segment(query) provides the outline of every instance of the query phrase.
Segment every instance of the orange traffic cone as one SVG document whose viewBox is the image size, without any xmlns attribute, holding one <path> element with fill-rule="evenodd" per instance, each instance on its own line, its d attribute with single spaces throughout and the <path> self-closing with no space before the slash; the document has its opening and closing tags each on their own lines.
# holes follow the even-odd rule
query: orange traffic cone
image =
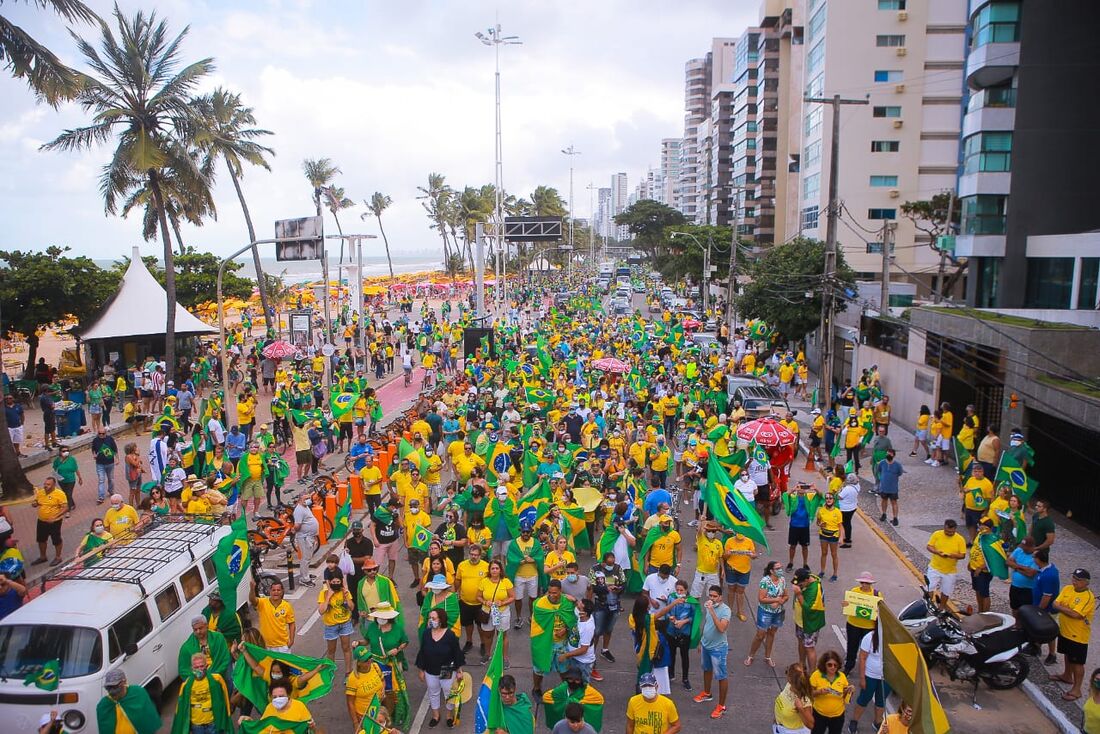
<svg viewBox="0 0 1100 734">
<path fill-rule="evenodd" d="M 806 463 L 803 470 L 810 471 L 815 471 L 816 469 L 814 460 L 814 456 L 812 451 L 808 451 Z"/>
</svg>

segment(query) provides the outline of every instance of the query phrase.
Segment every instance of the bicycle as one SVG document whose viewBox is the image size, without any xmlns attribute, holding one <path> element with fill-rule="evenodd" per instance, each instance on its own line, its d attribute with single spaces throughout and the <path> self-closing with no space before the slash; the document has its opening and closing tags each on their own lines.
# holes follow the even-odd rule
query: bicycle
<svg viewBox="0 0 1100 734">
<path fill-rule="evenodd" d="M 293 506 L 279 505 L 274 510 L 274 516 L 259 516 L 255 517 L 256 527 L 247 533 L 249 543 L 270 548 L 281 547 L 287 539 L 293 540 L 294 531 Z"/>
<path fill-rule="evenodd" d="M 278 575 L 265 570 L 262 565 L 263 559 L 268 551 L 279 546 L 270 544 L 267 540 L 254 543 L 250 541 L 250 565 L 252 577 L 255 582 L 258 596 L 269 596 L 273 585 L 282 581 Z"/>
<path fill-rule="evenodd" d="M 356 466 L 356 462 L 361 459 L 363 455 L 353 456 L 349 453 L 344 460 L 344 469 L 350 474 L 358 474 L 359 470 Z M 383 442 L 377 438 L 369 438 L 367 444 L 371 449 L 376 458 L 382 452 L 383 446 Z"/>
</svg>

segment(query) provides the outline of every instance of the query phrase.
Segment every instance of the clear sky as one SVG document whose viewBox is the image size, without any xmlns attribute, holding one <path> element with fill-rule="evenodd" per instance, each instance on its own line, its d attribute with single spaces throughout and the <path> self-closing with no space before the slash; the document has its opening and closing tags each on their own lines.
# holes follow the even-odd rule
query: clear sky
<svg viewBox="0 0 1100 734">
<path fill-rule="evenodd" d="M 575 216 L 589 217 L 588 182 L 607 187 L 613 171 L 627 171 L 632 188 L 647 167 L 658 163 L 659 139 L 683 133 L 683 62 L 707 52 L 712 36 L 737 35 L 758 16 L 758 0 L 533 0 L 494 3 L 477 0 L 157 0 L 150 2 L 120 1 L 123 12 L 154 8 L 175 33 L 190 25 L 181 58 L 186 62 L 213 56 L 217 68 L 201 91 L 220 85 L 240 93 L 261 126 L 276 133 L 267 142 L 276 152 L 271 171 L 248 169 L 242 182 L 260 238 L 273 236 L 273 219 L 312 215 L 311 190 L 300 171 L 303 158 L 330 157 L 343 170 L 337 181 L 360 206 L 340 213 L 345 232 L 378 233 L 373 218 L 361 223 L 362 201 L 378 190 L 394 198 L 383 219 L 395 255 L 442 249 L 415 196 L 430 172 L 441 172 L 453 187 L 493 181 L 493 51 L 473 37 L 499 19 L 507 35 L 520 35 L 524 45 L 502 48 L 504 188 L 526 197 L 537 184 L 553 185 L 568 197 L 568 159 L 559 151 L 572 143 L 583 154 L 575 158 Z M 96 179 L 114 147 L 109 144 L 85 153 L 40 152 L 38 148 L 64 129 L 86 124 L 90 118 L 74 103 L 56 110 L 36 103 L 24 84 L 0 72 L 0 249 L 41 249 L 56 243 L 96 258 L 116 258 L 138 243 L 152 255 L 160 246 L 140 241 L 140 213 L 125 219 L 105 215 Z M 215 185 L 218 220 L 198 229 L 185 225 L 184 240 L 200 249 L 226 254 L 247 240 L 243 219 L 224 167 Z M 78 68 L 84 68 L 61 19 L 27 4 L 7 2 L 0 11 Z M 98 28 L 77 25 L 73 30 L 89 39 L 98 37 Z M 106 20 L 111 4 L 95 0 L 88 3 Z M 336 232 L 330 215 L 326 213 L 325 232 Z"/>
</svg>

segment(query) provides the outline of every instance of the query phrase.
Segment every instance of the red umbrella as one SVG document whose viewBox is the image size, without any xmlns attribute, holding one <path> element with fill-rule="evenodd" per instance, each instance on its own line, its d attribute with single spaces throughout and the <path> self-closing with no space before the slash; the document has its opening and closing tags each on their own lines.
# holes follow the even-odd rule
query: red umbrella
<svg viewBox="0 0 1100 734">
<path fill-rule="evenodd" d="M 703 326 L 703 322 L 691 318 L 687 318 L 682 322 L 682 326 L 686 329 L 697 329 Z"/>
<path fill-rule="evenodd" d="M 298 349 L 291 344 L 281 339 L 270 344 L 262 350 L 262 354 L 266 357 L 273 359 L 286 359 L 294 356 L 298 353 Z"/>
<path fill-rule="evenodd" d="M 737 431 L 737 437 L 742 440 L 762 446 L 771 448 L 792 445 L 797 441 L 797 436 L 775 419 L 768 417 L 764 417 L 744 423 Z"/>
<path fill-rule="evenodd" d="M 630 365 L 624 361 L 614 358 L 609 357 L 596 360 L 591 364 L 593 368 L 601 371 L 615 373 L 624 373 L 630 370 Z"/>
</svg>

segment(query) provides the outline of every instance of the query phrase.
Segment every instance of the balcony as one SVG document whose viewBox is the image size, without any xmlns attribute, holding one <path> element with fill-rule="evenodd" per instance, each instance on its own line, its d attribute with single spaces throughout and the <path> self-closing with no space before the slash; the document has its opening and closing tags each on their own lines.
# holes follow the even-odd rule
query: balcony
<svg viewBox="0 0 1100 734">
<path fill-rule="evenodd" d="M 1010 192 L 1011 172 L 999 172 L 977 171 L 973 173 L 965 173 L 959 178 L 958 191 L 959 198 L 978 195 L 1006 195 Z"/>
<path fill-rule="evenodd" d="M 1004 257 L 1006 248 L 1006 237 L 1002 235 L 957 235 L 955 241 L 955 257 Z"/>
<path fill-rule="evenodd" d="M 1011 79 L 1019 65 L 1020 51 L 1020 42 L 993 42 L 970 49 L 966 62 L 966 79 L 971 89 L 980 89 L 1000 85 Z"/>
<path fill-rule="evenodd" d="M 1013 130 L 1015 126 L 1015 107 L 982 106 L 967 112 L 963 117 L 961 137 L 965 138 L 977 133 L 985 131 L 996 131 Z"/>
</svg>

